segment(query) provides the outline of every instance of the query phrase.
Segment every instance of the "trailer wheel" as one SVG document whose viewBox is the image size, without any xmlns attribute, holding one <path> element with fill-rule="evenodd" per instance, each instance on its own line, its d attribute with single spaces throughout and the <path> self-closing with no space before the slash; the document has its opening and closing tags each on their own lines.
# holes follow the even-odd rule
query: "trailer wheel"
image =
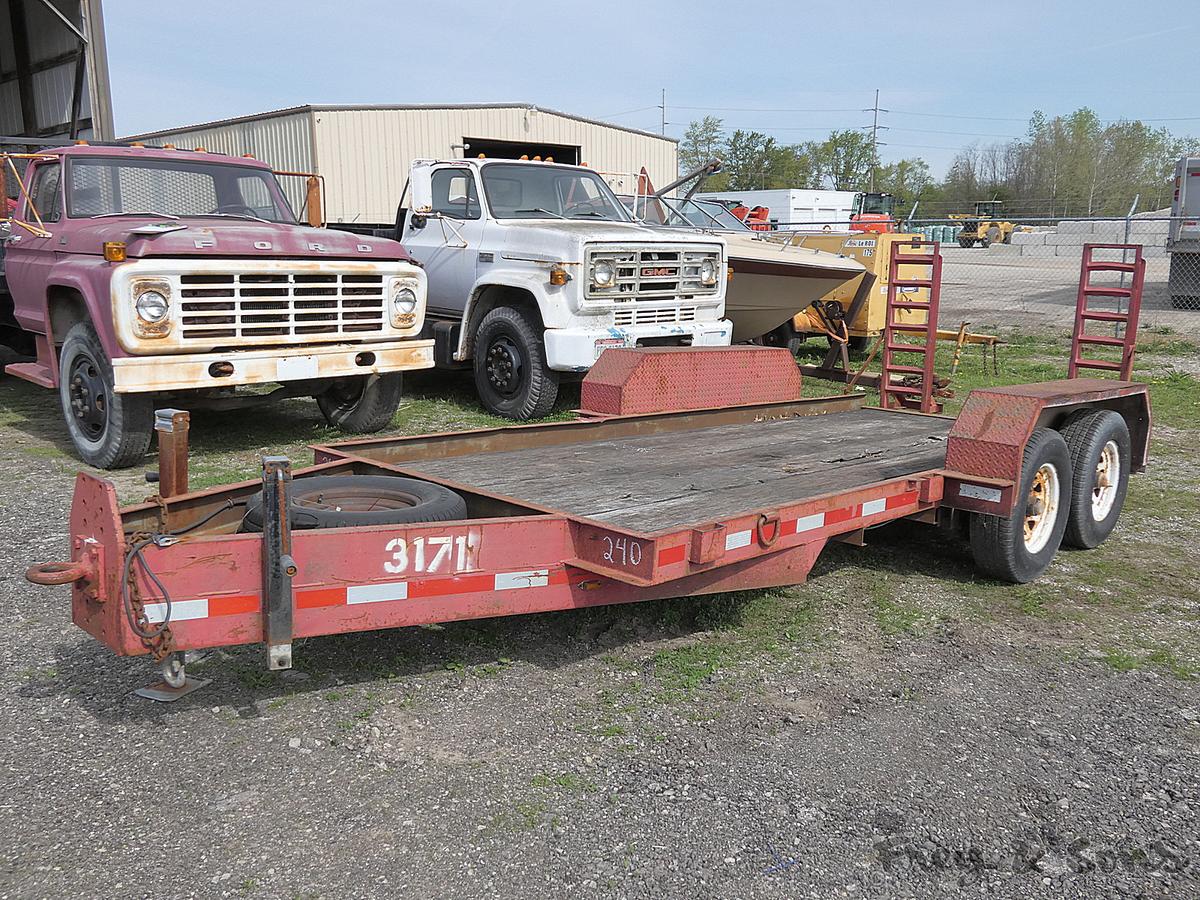
<svg viewBox="0 0 1200 900">
<path fill-rule="evenodd" d="M 153 397 L 143 393 L 115 393 L 112 365 L 91 323 L 83 320 L 67 330 L 59 360 L 59 391 L 65 424 L 80 460 L 97 468 L 114 469 L 131 466 L 145 455 L 149 447 L 153 429 Z"/>
<path fill-rule="evenodd" d="M 337 380 L 325 391 L 315 396 L 318 406 L 329 424 L 347 433 L 356 434 L 374 433 L 386 427 L 391 421 L 397 410 L 402 394 L 402 374 L 397 372 L 380 375 L 355 376 Z"/>
<path fill-rule="evenodd" d="M 1127 492 L 1130 469 L 1131 443 L 1128 427 L 1120 413 L 1108 411 L 1081 411 L 1071 416 L 1061 429 L 1070 453 L 1074 475 L 1068 519 L 1064 542 L 1068 546 L 1085 549 L 1095 548 L 1111 534 L 1119 517 Z"/>
<path fill-rule="evenodd" d="M 467 517 L 467 506 L 461 495 L 440 485 L 398 476 L 332 475 L 297 479 L 291 483 L 289 491 L 289 516 L 291 527 L 297 529 L 314 529 L 461 520 Z M 261 532 L 263 523 L 263 496 L 260 491 L 248 500 L 242 527 L 243 532 Z"/>
<path fill-rule="evenodd" d="M 1040 428 L 1033 431 L 1024 451 L 1016 508 L 1010 516 L 1004 517 L 976 514 L 971 517 L 970 544 L 977 567 L 984 573 L 994 578 L 1015 583 L 1026 583 L 1039 577 L 1049 565 L 1060 545 L 1067 525 L 1072 478 L 1071 456 L 1063 436 L 1051 429 Z"/>
<path fill-rule="evenodd" d="M 476 334 L 474 353 L 474 373 L 477 390 L 483 405 L 494 414 L 512 419 L 525 420 L 544 417 L 551 411 L 557 397 L 560 375 L 549 367 L 546 361 L 542 328 L 524 311 L 510 307 L 496 307 L 484 317 Z"/>
</svg>

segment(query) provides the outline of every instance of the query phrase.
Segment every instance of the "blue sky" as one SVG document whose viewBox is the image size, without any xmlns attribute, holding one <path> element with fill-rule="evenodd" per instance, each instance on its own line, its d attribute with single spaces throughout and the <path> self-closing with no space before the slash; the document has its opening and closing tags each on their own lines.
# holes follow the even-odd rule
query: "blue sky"
<svg viewBox="0 0 1200 900">
<path fill-rule="evenodd" d="M 1195 1 L 1011 0 L 999 5 L 924 0 L 918 3 L 775 2 L 601 3 L 508 2 L 436 4 L 349 0 L 339 2 L 216 0 L 186 5 L 155 0 L 106 0 L 104 8 L 118 134 L 141 132 L 306 103 L 442 103 L 522 101 L 658 132 L 660 91 L 666 89 L 668 134 L 679 138 L 689 121 L 709 113 L 723 118 L 727 127 L 760 130 L 786 143 L 824 136 L 830 129 L 868 125 L 875 87 L 881 89 L 883 158 L 922 155 L 940 176 L 958 147 L 1020 136 L 1033 109 L 1062 114 L 1087 104 L 1104 119 L 1142 118 L 1181 134 L 1200 135 L 1200 85 L 1190 71 L 1200 51 Z"/>
</svg>

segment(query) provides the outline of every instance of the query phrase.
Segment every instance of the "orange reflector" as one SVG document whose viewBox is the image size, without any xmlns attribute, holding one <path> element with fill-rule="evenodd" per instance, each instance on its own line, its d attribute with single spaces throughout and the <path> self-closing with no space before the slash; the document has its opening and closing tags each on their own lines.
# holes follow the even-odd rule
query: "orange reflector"
<svg viewBox="0 0 1200 900">
<path fill-rule="evenodd" d="M 243 159 L 244 158 L 253 159 L 255 158 L 253 154 L 249 153 L 246 153 L 242 154 Z"/>
<path fill-rule="evenodd" d="M 76 139 L 74 142 L 75 145 L 88 145 L 88 141 L 81 139 Z"/>
<path fill-rule="evenodd" d="M 524 161 L 528 161 L 530 157 L 526 154 L 522 155 L 519 159 Z"/>
<path fill-rule="evenodd" d="M 555 266 L 550 269 L 549 281 L 551 285 L 561 286 L 566 284 L 570 279 L 568 272 L 560 266 Z"/>
<path fill-rule="evenodd" d="M 481 153 L 476 157 L 479 159 L 484 159 L 486 158 L 485 154 Z"/>
<path fill-rule="evenodd" d="M 123 242 L 104 242 L 103 247 L 103 254 L 106 261 L 113 262 L 121 262 L 126 260 L 126 244 Z"/>
<path fill-rule="evenodd" d="M 551 163 L 554 161 L 552 156 L 547 156 L 545 159 L 546 162 Z"/>
<path fill-rule="evenodd" d="M 172 143 L 165 143 L 162 145 L 162 149 L 171 150 L 176 149 L 176 145 Z"/>
<path fill-rule="evenodd" d="M 732 266 L 727 266 L 727 281 L 732 280 L 734 274 L 734 270 Z"/>
<path fill-rule="evenodd" d="M 129 146 L 136 148 L 144 148 L 144 142 L 132 142 Z"/>
<path fill-rule="evenodd" d="M 537 155 L 533 157 L 533 161 L 541 161 L 541 155 Z"/>
<path fill-rule="evenodd" d="M 194 152 L 203 153 L 207 152 L 206 148 L 202 146 L 198 146 L 194 148 Z"/>
</svg>

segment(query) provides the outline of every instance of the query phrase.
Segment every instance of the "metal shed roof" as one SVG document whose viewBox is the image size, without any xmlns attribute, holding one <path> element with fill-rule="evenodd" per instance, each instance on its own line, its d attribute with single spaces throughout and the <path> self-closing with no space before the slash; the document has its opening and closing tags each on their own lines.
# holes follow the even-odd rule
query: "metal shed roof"
<svg viewBox="0 0 1200 900">
<path fill-rule="evenodd" d="M 525 109 L 677 144 L 679 140 L 667 136 L 535 105 L 530 103 L 503 102 L 496 103 L 438 104 L 308 104 L 149 132 L 126 136 L 128 140 L 152 138 L 177 133 L 286 116 L 301 113 L 327 111 L 414 110 L 442 111 L 449 110 L 506 109 Z"/>
</svg>

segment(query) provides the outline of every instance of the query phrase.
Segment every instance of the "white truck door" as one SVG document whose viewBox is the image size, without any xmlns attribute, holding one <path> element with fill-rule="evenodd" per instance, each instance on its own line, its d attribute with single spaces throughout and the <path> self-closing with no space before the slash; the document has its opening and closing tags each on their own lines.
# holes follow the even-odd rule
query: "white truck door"
<svg viewBox="0 0 1200 900">
<path fill-rule="evenodd" d="M 406 220 L 403 241 L 410 254 L 424 265 L 428 279 L 428 309 L 442 313 L 462 314 L 476 278 L 476 269 L 484 222 L 474 170 L 469 166 L 449 164 L 441 165 L 414 164 L 412 171 L 413 207 Z M 414 227 L 414 219 L 425 222 L 422 227 Z"/>
</svg>

